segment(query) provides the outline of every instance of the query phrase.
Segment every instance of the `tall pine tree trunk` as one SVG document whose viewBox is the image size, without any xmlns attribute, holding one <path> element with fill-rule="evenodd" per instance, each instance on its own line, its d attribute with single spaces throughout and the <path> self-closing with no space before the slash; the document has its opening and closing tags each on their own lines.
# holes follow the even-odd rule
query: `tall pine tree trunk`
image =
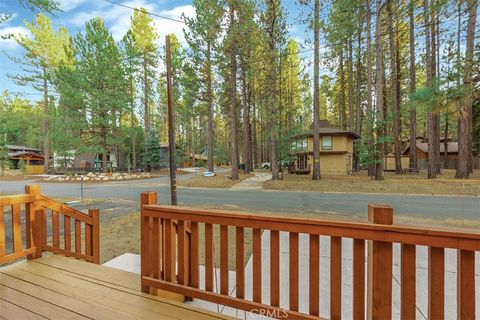
<svg viewBox="0 0 480 320">
<path fill-rule="evenodd" d="M 438 0 L 431 0 L 430 6 L 431 18 L 430 16 L 431 42 L 431 55 L 432 55 L 430 67 L 431 67 L 431 73 L 432 85 L 437 86 L 438 80 L 438 73 L 441 71 L 437 69 L 438 36 L 437 32 L 438 20 Z M 438 109 L 432 110 L 432 122 L 433 130 L 432 134 L 433 138 L 433 143 L 435 170 L 435 174 L 440 174 L 441 163 L 440 162 L 440 113 Z"/>
<path fill-rule="evenodd" d="M 250 173 L 252 170 L 252 151 L 251 134 L 250 113 L 250 109 L 248 93 L 247 74 L 247 65 L 245 61 L 243 61 L 241 74 L 242 80 L 242 95 L 243 131 L 243 135 L 244 157 L 243 161 L 244 163 L 245 173 Z"/>
<path fill-rule="evenodd" d="M 339 53 L 340 65 L 339 63 L 340 73 L 340 108 L 339 112 L 340 118 L 340 125 L 343 130 L 347 130 L 346 115 L 346 108 L 345 87 L 345 80 L 344 59 L 344 52 L 343 48 L 341 48 Z"/>
<path fill-rule="evenodd" d="M 143 71 L 144 93 L 144 124 L 145 128 L 144 129 L 145 137 L 146 137 L 150 129 L 151 125 L 151 121 L 149 103 L 149 91 L 148 74 L 147 55 L 148 54 L 144 53 L 143 62 Z"/>
<path fill-rule="evenodd" d="M 355 128 L 355 132 L 361 137 L 362 123 L 362 116 L 361 93 L 361 78 L 362 74 L 361 55 L 362 50 L 361 47 L 362 40 L 363 22 L 364 17 L 362 17 L 357 32 L 357 48 L 356 59 L 357 57 L 356 66 L 356 111 Z M 359 139 L 354 142 L 354 171 L 359 171 L 360 167 L 360 141 Z"/>
<path fill-rule="evenodd" d="M 414 0 L 410 0 L 409 7 L 410 40 L 409 42 L 410 50 L 410 93 L 411 97 L 415 94 L 416 90 L 416 72 L 415 49 L 415 23 L 414 10 L 415 2 Z M 410 98 L 410 124 L 409 128 L 410 140 L 410 155 L 409 168 L 417 168 L 416 140 L 417 133 L 416 124 L 417 119 L 416 112 L 416 106 L 414 100 Z"/>
<path fill-rule="evenodd" d="M 391 73 L 392 97 L 392 111 L 394 119 L 393 120 L 393 135 L 394 143 L 395 165 L 395 170 L 396 174 L 403 174 L 401 163 L 401 152 L 400 129 L 400 122 L 399 91 L 398 79 L 397 56 L 397 48 L 393 24 L 394 17 L 393 16 L 391 4 L 391 0 L 388 0 L 387 4 L 388 16 L 388 29 L 389 37 Z"/>
<path fill-rule="evenodd" d="M 231 173 L 231 180 L 239 180 L 239 163 L 238 148 L 237 125 L 237 89 L 236 85 L 237 63 L 235 39 L 231 38 L 229 46 L 230 72 L 229 86 L 230 86 L 229 98 L 230 104 L 230 151 Z M 229 12 L 230 14 L 230 22 L 229 31 L 232 35 L 234 34 L 235 12 L 232 4 L 230 4 Z"/>
<path fill-rule="evenodd" d="M 137 159 L 136 150 L 136 140 L 135 119 L 135 112 L 134 91 L 134 84 L 133 77 L 131 77 L 130 80 L 130 121 L 131 137 L 132 159 L 132 166 L 133 170 L 136 170 L 137 166 Z"/>
<path fill-rule="evenodd" d="M 320 27 L 319 22 L 319 0 L 315 0 L 314 9 L 314 20 L 313 24 L 314 28 L 314 80 L 313 115 L 313 163 L 312 180 L 321 180 L 320 163 L 320 136 L 319 132 L 320 128 L 319 115 L 319 31 Z"/>
<path fill-rule="evenodd" d="M 437 174 L 437 165 L 436 161 L 435 148 L 435 119 L 433 115 L 433 111 L 431 106 L 429 106 L 427 112 L 427 126 L 428 148 L 428 178 L 432 179 L 436 178 Z M 430 88 L 433 84 L 432 65 L 432 57 L 430 27 L 429 27 L 431 22 L 430 15 L 429 0 L 424 0 L 424 16 L 426 28 L 425 29 L 425 45 L 426 73 L 426 86 Z"/>
<path fill-rule="evenodd" d="M 467 90 L 467 95 L 461 103 L 459 111 L 458 130 L 458 156 L 456 174 L 456 178 L 460 178 L 464 179 L 469 178 L 470 171 L 470 167 L 473 167 L 473 162 L 471 165 L 472 155 L 472 145 L 470 142 L 472 139 L 472 133 L 471 126 L 472 120 L 473 86 L 472 73 L 474 48 L 475 32 L 477 9 L 478 4 L 476 0 L 468 0 L 467 3 L 468 11 L 467 34 L 466 43 L 465 62 L 464 85 Z"/>
<path fill-rule="evenodd" d="M 48 85 L 48 77 L 46 67 L 43 67 L 43 107 L 44 111 L 43 126 L 43 131 L 44 129 L 43 136 L 44 140 L 43 141 L 44 163 L 44 172 L 48 174 L 50 167 L 50 140 L 49 109 Z"/>
<path fill-rule="evenodd" d="M 366 123 L 367 127 L 367 146 L 369 155 L 373 160 L 375 152 L 374 141 L 374 119 L 372 101 L 372 88 L 373 82 L 372 69 L 373 67 L 372 62 L 371 27 L 372 11 L 371 0 L 367 0 L 367 20 L 366 24 L 367 32 L 367 119 Z M 375 169 L 375 165 L 373 161 L 370 161 L 369 166 L 368 172 L 369 176 L 374 176 Z"/>
<path fill-rule="evenodd" d="M 267 119 L 268 126 L 270 162 L 271 162 L 272 180 L 279 180 L 278 152 L 277 148 L 278 136 L 278 123 L 279 119 L 278 111 L 277 88 L 277 63 L 276 59 L 277 51 L 277 42 L 276 35 L 278 26 L 276 24 L 278 17 L 278 6 L 280 5 L 279 0 L 268 0 L 267 3 L 268 35 L 268 44 L 271 57 L 268 73 L 268 94 L 267 107 L 269 110 L 269 119 Z"/>
<path fill-rule="evenodd" d="M 208 170 L 213 173 L 214 169 L 214 131 L 213 124 L 214 120 L 213 109 L 213 93 L 212 74 L 211 43 L 212 42 L 208 41 L 207 46 L 207 100 L 207 154 Z"/>
<path fill-rule="evenodd" d="M 382 0 L 376 0 L 376 17 L 375 38 L 376 60 L 376 92 L 377 114 L 378 115 L 377 122 L 377 131 L 376 154 L 376 159 L 375 180 L 384 180 L 383 172 L 384 144 L 381 140 L 385 137 L 384 110 L 384 97 L 383 66 L 382 37 L 382 18 L 381 16 Z"/>
</svg>

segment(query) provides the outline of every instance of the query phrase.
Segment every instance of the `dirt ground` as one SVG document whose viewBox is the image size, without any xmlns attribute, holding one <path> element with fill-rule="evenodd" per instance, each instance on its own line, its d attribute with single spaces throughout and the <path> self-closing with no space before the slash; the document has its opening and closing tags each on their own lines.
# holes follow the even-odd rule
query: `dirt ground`
<svg viewBox="0 0 480 320">
<path fill-rule="evenodd" d="M 213 177 L 205 177 L 201 175 L 196 176 L 185 181 L 180 182 L 179 185 L 181 187 L 191 187 L 212 188 L 229 188 L 242 181 L 255 175 L 251 174 L 240 174 L 240 180 L 234 181 L 230 179 L 230 173 L 220 173 Z"/>
<path fill-rule="evenodd" d="M 345 192 L 387 193 L 418 194 L 447 195 L 480 195 L 480 170 L 476 170 L 469 180 L 454 179 L 455 170 L 443 170 L 441 175 L 436 180 L 429 180 L 426 175 L 426 171 L 423 171 L 419 174 L 413 174 L 395 175 L 395 173 L 385 172 L 385 181 L 374 181 L 364 172 L 353 175 L 323 175 L 321 181 L 312 181 L 310 175 L 305 175 L 285 174 L 283 180 L 275 181 L 268 181 L 264 182 L 264 189 L 299 191 Z"/>
</svg>

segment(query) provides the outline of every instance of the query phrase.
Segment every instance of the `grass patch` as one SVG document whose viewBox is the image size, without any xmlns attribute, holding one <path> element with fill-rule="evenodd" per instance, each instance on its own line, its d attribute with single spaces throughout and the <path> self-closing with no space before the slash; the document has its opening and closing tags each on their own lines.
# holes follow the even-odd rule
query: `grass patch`
<svg viewBox="0 0 480 320">
<path fill-rule="evenodd" d="M 386 193 L 411 194 L 452 195 L 480 195 L 480 170 L 476 170 L 469 180 L 454 179 L 455 170 L 443 170 L 436 180 L 427 179 L 425 171 L 418 174 L 413 174 L 397 175 L 386 171 L 384 181 L 375 181 L 370 179 L 365 172 L 355 175 L 323 175 L 321 181 L 312 181 L 310 175 L 305 175 L 285 174 L 283 180 L 273 181 L 266 181 L 263 185 L 265 189 L 299 191 L 345 192 Z"/>
<path fill-rule="evenodd" d="M 184 181 L 180 182 L 180 187 L 191 187 L 214 188 L 229 188 L 242 181 L 246 179 L 254 176 L 254 174 L 240 174 L 240 179 L 235 181 L 230 179 L 230 173 L 220 173 L 213 177 L 206 177 L 202 175 L 196 176 Z"/>
</svg>

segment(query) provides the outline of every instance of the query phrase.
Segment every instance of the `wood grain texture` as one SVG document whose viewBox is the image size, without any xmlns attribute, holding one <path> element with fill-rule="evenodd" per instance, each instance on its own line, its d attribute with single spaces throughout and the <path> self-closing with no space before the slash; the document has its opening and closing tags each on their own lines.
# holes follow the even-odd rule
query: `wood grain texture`
<svg viewBox="0 0 480 320">
<path fill-rule="evenodd" d="M 309 311 L 310 315 L 319 316 L 319 304 L 320 282 L 320 239 L 319 235 L 310 235 L 309 238 Z"/>
<path fill-rule="evenodd" d="M 252 236 L 252 248 L 253 270 L 253 301 L 260 303 L 262 299 L 262 261 L 261 256 L 262 252 L 261 243 L 261 236 L 262 232 L 261 229 L 253 229 Z"/>
<path fill-rule="evenodd" d="M 236 233 L 235 231 L 236 237 L 236 297 L 242 299 L 245 297 L 245 275 L 244 252 L 244 228 L 240 227 L 236 227 Z"/>
<path fill-rule="evenodd" d="M 401 245 L 401 314 L 401 318 L 406 319 L 415 319 L 416 315 L 416 247 L 412 245 Z"/>
<path fill-rule="evenodd" d="M 442 248 L 429 247 L 429 256 L 428 279 L 428 311 L 429 319 L 444 319 L 445 290 L 444 286 L 445 272 L 444 249 Z"/>
</svg>

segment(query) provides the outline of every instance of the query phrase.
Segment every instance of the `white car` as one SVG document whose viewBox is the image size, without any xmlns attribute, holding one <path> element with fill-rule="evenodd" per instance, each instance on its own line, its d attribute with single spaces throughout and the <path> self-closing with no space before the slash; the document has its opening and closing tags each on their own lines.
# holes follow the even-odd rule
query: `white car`
<svg viewBox="0 0 480 320">
<path fill-rule="evenodd" d="M 269 162 L 265 162 L 261 164 L 260 167 L 260 168 L 265 169 L 270 169 L 271 167 L 271 163 Z"/>
</svg>

